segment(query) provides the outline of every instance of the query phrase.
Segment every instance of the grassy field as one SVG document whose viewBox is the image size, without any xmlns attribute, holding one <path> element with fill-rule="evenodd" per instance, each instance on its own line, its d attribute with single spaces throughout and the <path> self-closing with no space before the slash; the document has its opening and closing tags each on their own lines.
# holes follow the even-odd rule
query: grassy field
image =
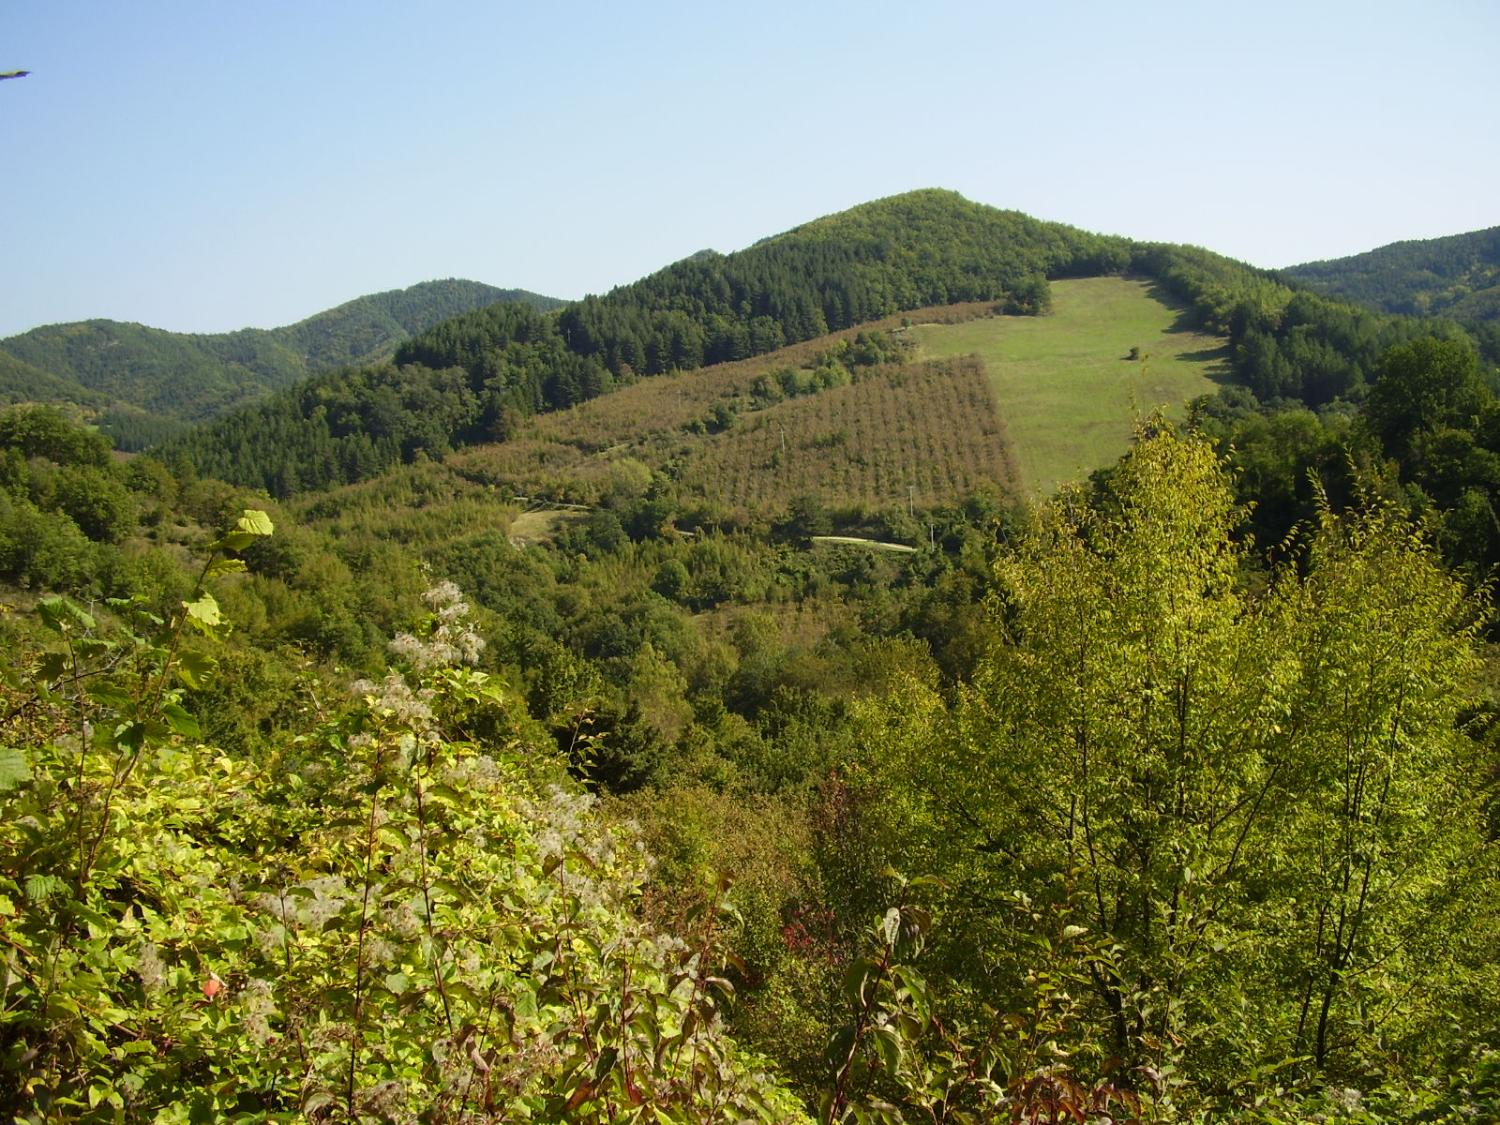
<svg viewBox="0 0 1500 1125">
<path fill-rule="evenodd" d="M 1227 368 L 1227 352 L 1222 338 L 1174 328 L 1179 311 L 1153 297 L 1149 283 L 1124 277 L 1053 281 L 1053 313 L 1044 317 L 994 317 L 961 323 L 912 327 L 925 357 L 938 358 L 975 354 L 985 365 L 1004 422 L 1023 488 L 1039 495 L 1113 462 L 1127 449 L 1135 417 L 1161 407 L 1179 418 L 1188 399 L 1214 391 Z M 1125 359 L 1132 346 L 1139 348 L 1145 362 Z"/>
</svg>

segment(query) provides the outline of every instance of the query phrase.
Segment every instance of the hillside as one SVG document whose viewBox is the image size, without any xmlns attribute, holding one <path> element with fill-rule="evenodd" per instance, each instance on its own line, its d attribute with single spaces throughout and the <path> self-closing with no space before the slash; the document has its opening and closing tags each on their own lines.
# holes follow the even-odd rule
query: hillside
<svg viewBox="0 0 1500 1125">
<path fill-rule="evenodd" d="M 1424 316 L 1444 316 L 1463 321 L 1500 320 L 1500 226 L 1484 230 L 1433 239 L 1403 241 L 1344 258 L 1307 263 L 1286 269 L 1281 273 L 1320 292 L 1390 313 Z"/>
<path fill-rule="evenodd" d="M 986 315 L 988 304 L 923 309 L 795 345 L 761 357 L 641 381 L 563 411 L 542 414 L 523 424 L 505 442 L 477 445 L 449 459 L 459 474 L 500 488 L 504 493 L 593 506 L 650 482 L 654 491 L 699 524 L 770 524 L 795 506 L 825 508 L 831 517 L 857 525 L 868 517 L 917 505 L 925 509 L 957 502 L 976 492 L 1003 493 L 1015 488 L 1014 455 L 1006 435 L 1005 412 L 996 399 L 982 365 L 970 357 L 930 361 L 917 358 L 899 323 Z"/>
<path fill-rule="evenodd" d="M 272 329 L 247 329 L 221 334 L 180 334 L 135 324 L 101 320 L 46 326 L 0 341 L 0 364 L 20 363 L 52 377 L 36 380 L 36 400 L 107 404 L 117 409 L 103 424 L 127 439 L 134 428 L 149 427 L 152 421 L 193 422 L 220 415 L 320 372 L 350 364 L 368 363 L 390 353 L 401 340 L 449 317 L 499 301 L 521 301 L 538 308 L 555 308 L 563 302 L 518 290 L 504 290 L 476 282 L 447 279 L 362 297 L 289 326 Z M 7 377 L 7 383 L 26 387 L 26 382 Z"/>
<path fill-rule="evenodd" d="M 1035 312 L 1045 307 L 1047 278 L 1105 274 L 1123 268 L 1130 258 L 1128 241 L 973 203 L 950 191 L 921 190 L 868 203 L 797 227 L 732 254 L 700 253 L 600 298 L 586 298 L 561 314 L 560 328 L 575 353 L 598 360 L 612 373 L 656 373 L 741 358 L 911 309 L 966 301 L 995 300 L 1016 312 Z"/>
<path fill-rule="evenodd" d="M 102 407 L 108 402 L 103 395 L 83 387 L 75 381 L 38 368 L 0 350 L 0 400 L 9 403 L 33 402 L 56 404 L 72 404 L 92 408 Z"/>
<path fill-rule="evenodd" d="M 1215 392 L 1227 364 L 1223 338 L 1177 327 L 1182 310 L 1157 298 L 1138 280 L 1099 278 L 1053 282 L 1053 311 L 1045 317 L 998 315 L 984 302 L 916 310 L 748 360 L 638 382 L 569 409 L 543 414 L 522 425 L 503 443 L 478 445 L 450 459 L 460 472 L 513 493 L 575 503 L 596 504 L 633 473 L 649 470 L 680 508 L 740 521 L 775 520 L 795 502 L 813 500 L 836 514 L 948 505 L 980 490 L 1042 494 L 1112 463 L 1128 448 L 1134 419 L 1161 407 L 1180 418 L 1189 399 Z M 1127 358 L 1137 347 L 1145 360 Z"/>
<path fill-rule="evenodd" d="M 525 417 L 575 406 L 651 376 L 710 368 L 919 308 L 975 301 L 1021 316 L 1045 314 L 1052 304 L 1052 281 L 1129 274 L 1156 283 L 1164 297 L 1182 306 L 1182 324 L 1228 340 L 1225 374 L 1264 402 L 1301 402 L 1313 408 L 1360 401 L 1385 350 L 1427 332 L 1462 336 L 1456 325 L 1389 316 L 1290 287 L 1271 274 L 1204 250 L 1097 235 L 967 201 L 953 192 L 926 190 L 880 200 L 805 224 L 732 254 L 698 253 L 637 282 L 545 315 L 523 304 L 502 303 L 451 318 L 401 343 L 390 362 L 315 378 L 162 447 L 163 455 L 188 459 L 199 472 L 282 495 L 366 479 L 395 464 L 512 436 Z"/>
<path fill-rule="evenodd" d="M 1152 287 L 1138 279 L 1111 277 L 1053 282 L 1051 313 L 1043 318 L 988 317 L 951 325 L 922 326 L 914 331 L 923 355 L 938 357 L 976 356 L 983 365 L 1016 451 L 1019 484 L 1041 496 L 1114 462 L 1129 446 L 1135 421 L 1161 407 L 1171 417 L 1181 417 L 1189 400 L 1215 392 L 1229 374 L 1229 350 L 1223 338 L 1181 326 L 1181 309 L 1154 297 Z"/>
</svg>

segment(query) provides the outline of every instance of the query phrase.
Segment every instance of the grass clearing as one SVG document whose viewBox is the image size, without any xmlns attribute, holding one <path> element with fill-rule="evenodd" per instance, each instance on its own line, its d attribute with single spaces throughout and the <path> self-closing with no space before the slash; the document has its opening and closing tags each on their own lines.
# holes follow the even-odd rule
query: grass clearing
<svg viewBox="0 0 1500 1125">
<path fill-rule="evenodd" d="M 918 548 L 905 544 L 876 540 L 864 537 L 824 535 L 810 536 L 812 544 L 836 546 L 849 545 L 881 551 L 907 554 L 916 553 Z"/>
<path fill-rule="evenodd" d="M 975 354 L 985 366 L 1011 446 L 1022 488 L 1033 494 L 1046 494 L 1116 460 L 1128 447 L 1135 418 L 1161 407 L 1170 416 L 1181 417 L 1188 400 L 1214 391 L 1227 376 L 1227 345 L 1222 338 L 1178 327 L 1179 309 L 1156 298 L 1152 284 L 1138 279 L 1113 277 L 1053 281 L 1053 312 L 1045 317 L 1002 316 L 945 325 L 915 325 L 911 330 L 925 356 L 933 359 Z M 1131 348 L 1139 348 L 1145 362 L 1126 359 Z"/>
<path fill-rule="evenodd" d="M 516 546 L 531 546 L 549 543 L 566 524 L 582 521 L 586 515 L 580 512 L 545 509 L 522 512 L 511 521 L 507 534 L 509 541 Z"/>
</svg>

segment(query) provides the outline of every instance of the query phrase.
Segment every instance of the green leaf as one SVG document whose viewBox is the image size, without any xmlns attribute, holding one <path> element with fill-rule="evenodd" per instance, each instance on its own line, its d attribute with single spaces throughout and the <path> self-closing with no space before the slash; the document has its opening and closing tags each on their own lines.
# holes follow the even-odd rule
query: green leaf
<svg viewBox="0 0 1500 1125">
<path fill-rule="evenodd" d="M 120 712 L 128 711 L 132 707 L 133 699 L 130 693 L 116 685 L 105 682 L 91 683 L 86 689 L 86 695 L 94 701 L 104 706 Z"/>
<path fill-rule="evenodd" d="M 202 738 L 201 729 L 196 719 L 177 703 L 167 702 L 162 707 L 162 713 L 167 724 L 172 731 L 186 738 L 197 739 Z"/>
<path fill-rule="evenodd" d="M 250 533 L 243 531 L 231 531 L 210 545 L 212 549 L 219 550 L 240 551 L 251 544 L 256 537 Z"/>
<path fill-rule="evenodd" d="M 204 591 L 199 599 L 193 602 L 183 602 L 189 621 L 206 632 L 222 624 L 220 608 L 211 593 Z"/>
<path fill-rule="evenodd" d="M 612 1070 L 619 1056 L 619 1050 L 615 1047 L 608 1047 L 602 1051 L 594 1069 L 594 1081 L 596 1085 Z"/>
<path fill-rule="evenodd" d="M 180 655 L 176 668 L 178 679 L 192 691 L 202 690 L 206 681 L 217 668 L 217 661 L 199 653 L 185 652 Z"/>
<path fill-rule="evenodd" d="M 59 595 L 54 595 L 41 599 L 37 606 L 38 613 L 46 627 L 56 632 L 63 632 L 69 624 L 76 624 L 90 630 L 96 629 L 96 622 L 92 617 L 70 600 Z"/>
<path fill-rule="evenodd" d="M 402 995 L 410 989 L 411 985 L 410 979 L 403 973 L 397 972 L 386 976 L 385 981 L 386 988 L 395 995 Z"/>
<path fill-rule="evenodd" d="M 236 529 L 255 536 L 269 536 L 274 533 L 274 525 L 265 511 L 246 509 L 236 523 Z"/>
<path fill-rule="evenodd" d="M 209 565 L 205 573 L 205 577 L 212 578 L 231 573 L 238 573 L 246 571 L 247 567 L 243 560 L 235 558 L 217 558 Z"/>
<path fill-rule="evenodd" d="M 862 1007 L 865 1002 L 865 994 L 867 983 L 876 970 L 876 964 L 867 958 L 857 958 L 849 965 L 844 978 L 844 993 L 850 1004 L 857 1008 Z"/>
<path fill-rule="evenodd" d="M 264 511 L 245 509 L 236 521 L 233 529 L 211 545 L 214 550 L 242 551 L 258 538 L 272 535 L 274 530 L 272 522 Z"/>
<path fill-rule="evenodd" d="M 37 676 L 44 683 L 54 682 L 62 678 L 67 673 L 67 658 L 65 653 L 59 652 L 48 652 L 40 659 L 37 670 Z"/>
<path fill-rule="evenodd" d="M 378 839 L 388 847 L 396 851 L 403 851 L 409 847 L 411 843 L 410 839 L 398 829 L 390 826 L 380 826 L 376 833 Z"/>
<path fill-rule="evenodd" d="M 31 780 L 32 774 L 24 751 L 18 748 L 0 747 L 0 792 L 4 792 L 17 788 Z"/>
<path fill-rule="evenodd" d="M 120 747 L 134 751 L 142 747 L 149 733 L 148 724 L 140 722 L 127 722 L 116 727 L 114 731 L 114 742 Z"/>
<path fill-rule="evenodd" d="M 434 897 L 440 900 L 445 900 L 455 903 L 460 903 L 469 899 L 469 894 L 463 886 L 455 881 L 444 879 L 435 879 L 430 886 L 430 890 Z"/>
<path fill-rule="evenodd" d="M 87 660 L 99 658 L 119 647 L 114 642 L 90 637 L 82 637 L 74 641 L 74 650 L 80 659 Z"/>
<path fill-rule="evenodd" d="M 63 880 L 56 876 L 50 875 L 35 874 L 25 877 L 25 892 L 28 899 L 34 903 L 42 902 L 64 889 Z"/>
<path fill-rule="evenodd" d="M 877 1027 L 871 1031 L 871 1041 L 880 1060 L 888 1075 L 894 1077 L 898 1076 L 901 1051 L 899 1039 L 893 1031 L 885 1027 Z"/>
<path fill-rule="evenodd" d="M 518 982 L 512 1004 L 517 1017 L 527 1020 L 533 1020 L 537 1017 L 538 1007 L 536 995 L 532 989 Z"/>
</svg>

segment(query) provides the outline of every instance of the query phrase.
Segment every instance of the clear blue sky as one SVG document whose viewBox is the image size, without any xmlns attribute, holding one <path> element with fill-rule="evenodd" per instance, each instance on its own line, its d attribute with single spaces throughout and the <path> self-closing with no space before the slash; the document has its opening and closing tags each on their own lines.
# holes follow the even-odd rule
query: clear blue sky
<svg viewBox="0 0 1500 1125">
<path fill-rule="evenodd" d="M 1130 237 L 1198 243 L 1259 265 L 1279 266 L 1500 223 L 1500 5 L 1486 0 L 1282 4 L 1071 2 L 881 3 L 586 3 L 558 5 L 479 2 L 9 0 L 0 4 L 0 70 L 31 69 L 30 78 L 0 82 L 0 337 L 43 323 L 100 316 L 195 332 L 288 323 L 360 294 L 452 275 L 567 297 L 608 290 L 706 246 L 728 251 L 816 216 L 914 187 L 950 187 L 978 201 Z"/>
</svg>

